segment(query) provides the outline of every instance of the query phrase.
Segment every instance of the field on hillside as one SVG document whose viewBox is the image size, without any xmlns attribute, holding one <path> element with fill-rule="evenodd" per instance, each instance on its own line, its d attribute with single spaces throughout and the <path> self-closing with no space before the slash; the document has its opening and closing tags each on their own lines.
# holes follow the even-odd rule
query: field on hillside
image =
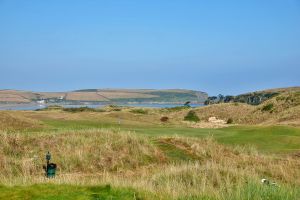
<svg viewBox="0 0 300 200">
<path fill-rule="evenodd" d="M 202 103 L 207 99 L 207 94 L 204 92 L 189 90 L 172 89 L 164 90 L 158 90 L 150 89 L 152 90 L 134 89 L 85 89 L 83 90 L 72 91 L 66 92 L 34 92 L 30 91 L 8 90 L 0 90 L 0 103 L 32 103 L 37 101 L 43 99 L 47 102 L 56 103 L 72 103 L 95 102 L 117 102 L 121 103 L 136 102 L 158 102 L 183 103 L 187 101 L 198 102 Z"/>
<path fill-rule="evenodd" d="M 109 106 L 101 109 L 53 107 L 38 111 L 0 111 L 0 199 L 137 199 L 207 199 L 211 200 L 270 199 L 288 199 L 292 200 L 300 198 L 300 130 L 295 111 L 298 105 L 295 100 L 283 109 L 282 98 L 273 100 L 272 112 L 258 114 L 268 102 L 263 105 L 250 107 L 244 104 L 223 104 L 197 108 L 180 107 L 165 109 L 155 109 Z M 46 151 L 51 151 L 53 161 L 58 165 L 57 177 L 53 179 L 45 179 L 42 167 L 45 162 Z M 194 128 L 199 125 L 215 123 L 208 120 L 212 116 L 227 122 L 229 116 L 233 118 L 232 124 L 223 124 L 214 128 Z M 196 122 L 184 121 L 189 112 L 196 114 L 200 121 Z M 261 178 L 269 179 L 272 184 L 261 184 Z M 287 113 L 284 119 L 273 113 Z M 260 117 L 260 123 L 254 120 Z"/>
</svg>

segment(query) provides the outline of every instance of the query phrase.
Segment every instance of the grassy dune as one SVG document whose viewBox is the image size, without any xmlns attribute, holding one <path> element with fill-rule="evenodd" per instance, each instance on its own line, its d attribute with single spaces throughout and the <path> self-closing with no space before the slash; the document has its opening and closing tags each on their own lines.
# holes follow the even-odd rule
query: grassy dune
<svg viewBox="0 0 300 200">
<path fill-rule="evenodd" d="M 298 90 L 288 90 L 272 98 L 257 106 L 250 105 L 242 103 L 225 103 L 213 105 L 195 109 L 201 119 L 204 120 L 211 116 L 215 116 L 222 119 L 227 119 L 232 118 L 235 123 L 240 124 L 260 124 L 269 125 L 280 124 L 287 125 L 300 126 L 300 92 L 298 87 Z"/>
</svg>

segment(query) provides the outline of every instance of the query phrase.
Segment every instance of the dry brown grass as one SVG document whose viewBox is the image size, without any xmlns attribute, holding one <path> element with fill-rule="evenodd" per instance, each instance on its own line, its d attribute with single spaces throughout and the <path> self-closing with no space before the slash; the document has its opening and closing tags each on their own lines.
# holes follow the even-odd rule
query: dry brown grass
<svg viewBox="0 0 300 200">
<path fill-rule="evenodd" d="M 300 87 L 288 87 L 284 88 L 277 88 L 269 89 L 258 91 L 255 92 L 257 93 L 272 93 L 276 92 L 279 93 L 294 92 L 300 92 Z"/>
<path fill-rule="evenodd" d="M 203 107 L 200 108 L 196 111 L 201 120 L 208 121 L 209 116 L 210 117 L 215 117 L 219 119 L 222 119 L 226 121 L 230 118 L 232 118 L 235 123 L 251 123 L 251 119 L 248 118 L 253 112 L 255 109 L 255 107 L 247 104 L 235 103 L 229 103 L 227 104 L 221 104 L 211 105 Z"/>
<path fill-rule="evenodd" d="M 286 92 L 279 95 L 265 102 L 261 105 L 257 106 L 257 108 L 254 114 L 255 115 L 265 116 L 264 117 L 263 123 L 268 124 L 283 124 L 300 125 L 299 121 L 300 119 L 300 92 L 298 91 L 293 91 L 291 92 Z M 264 107 L 271 104 L 272 104 L 273 108 L 269 111 L 263 111 Z"/>
<path fill-rule="evenodd" d="M 97 91 L 102 92 L 106 92 L 123 93 L 123 92 L 130 93 L 141 93 L 158 92 L 170 92 L 174 93 L 172 92 L 181 93 L 185 93 L 189 92 L 189 90 L 181 89 L 163 89 L 159 90 L 155 89 L 100 89 Z"/>
<path fill-rule="evenodd" d="M 75 120 L 81 121 L 92 122 L 102 124 L 100 123 L 105 123 L 114 124 L 121 120 L 122 124 L 131 125 L 135 125 L 139 126 L 143 125 L 160 124 L 160 118 L 158 112 L 151 109 L 149 109 L 149 113 L 145 115 L 137 114 L 131 112 L 132 108 L 123 108 L 122 106 L 121 111 L 114 111 L 110 108 L 100 108 L 106 111 L 104 112 L 81 112 L 75 113 L 65 112 L 61 110 L 39 111 L 38 112 L 34 111 L 28 111 L 24 112 L 20 111 L 16 111 L 19 115 L 23 115 L 27 118 L 39 121 L 49 120 L 53 120 L 58 121 L 56 120 L 64 121 L 62 120 L 73 121 L 77 121 Z M 1 131 L 1 126 L 0 129 Z"/>
<path fill-rule="evenodd" d="M 300 93 L 291 89 L 291 92 L 285 92 L 266 101 L 262 104 L 257 106 L 250 105 L 243 103 L 224 103 L 205 106 L 194 109 L 202 122 L 208 122 L 209 117 L 215 117 L 219 119 L 227 121 L 229 118 L 233 119 L 233 123 L 238 124 L 266 124 L 270 125 L 279 124 L 300 126 Z M 188 110 L 182 110 L 169 113 L 170 119 L 176 119 L 178 122 L 182 120 L 185 115 L 190 111 Z M 274 105 L 270 111 L 264 111 L 263 107 L 269 104 Z M 195 127 L 201 127 L 200 123 Z"/>
<path fill-rule="evenodd" d="M 97 93 L 110 99 L 114 99 L 131 98 L 148 98 L 159 97 L 155 95 L 154 95 L 139 93 L 135 92 L 117 91 L 116 92 L 112 91 L 100 91 L 102 92 L 97 92 Z"/>
<path fill-rule="evenodd" d="M 71 93 L 67 93 L 66 98 L 66 100 L 85 101 L 108 101 L 108 99 L 107 98 L 100 95 L 95 92 L 69 92 Z"/>
<path fill-rule="evenodd" d="M 80 172 L 83 173 L 93 173 L 107 171 L 119 172 L 125 170 L 133 170 L 150 162 L 155 164 L 160 157 L 159 153 L 144 137 L 134 137 L 129 133 L 125 132 L 121 134 L 110 130 L 92 130 L 88 131 L 70 131 L 56 134 L 51 132 L 50 134 L 44 133 L 31 135 L 18 133 L 1 133 L 0 158 L 0 165 L 2 169 L 1 173 L 6 176 L 39 175 L 41 171 L 40 167 L 42 166 L 44 159 L 44 153 L 51 150 L 60 170 L 64 173 Z"/>
<path fill-rule="evenodd" d="M 22 112 L 16 111 L 0 111 L 0 130 L 8 130 L 6 131 L 13 130 L 23 130 L 31 128 L 37 128 L 41 126 L 41 124 L 39 121 L 23 115 Z"/>
<path fill-rule="evenodd" d="M 23 103 L 27 103 L 31 102 L 31 99 L 35 99 L 36 97 L 36 95 L 31 92 L 22 91 L 10 90 L 0 90 L 0 102 L 8 102 Z"/>
<path fill-rule="evenodd" d="M 50 149 L 53 156 L 53 161 L 57 163 L 59 169 L 57 178 L 49 181 L 55 183 L 85 184 L 85 185 L 110 183 L 114 186 L 131 187 L 152 192 L 160 196 L 166 195 L 174 198 L 196 195 L 206 195 L 220 197 L 225 193 L 234 193 L 236 189 L 241 188 L 251 181 L 259 183 L 261 178 L 266 178 L 276 181 L 280 186 L 300 186 L 300 160 L 292 158 L 278 158 L 261 155 L 253 149 L 237 147 L 233 148 L 220 145 L 210 138 L 204 139 L 197 139 L 177 137 L 157 137 L 155 141 L 168 144 L 173 151 L 182 151 L 194 158 L 189 161 L 184 161 L 178 156 L 178 160 L 170 159 L 168 153 L 152 142 L 151 138 L 138 136 L 131 133 L 100 129 L 98 130 L 57 132 L 53 133 L 36 133 L 35 135 L 1 132 L 0 149 L 0 183 L 7 185 L 40 183 L 49 182 L 43 178 L 42 165 L 44 161 L 44 154 Z"/>
</svg>

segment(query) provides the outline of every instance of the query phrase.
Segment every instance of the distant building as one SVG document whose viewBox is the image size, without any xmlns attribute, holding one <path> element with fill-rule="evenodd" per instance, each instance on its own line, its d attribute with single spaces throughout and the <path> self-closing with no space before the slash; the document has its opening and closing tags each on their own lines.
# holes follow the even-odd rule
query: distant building
<svg viewBox="0 0 300 200">
<path fill-rule="evenodd" d="M 43 98 L 42 100 L 38 100 L 37 103 L 40 104 L 45 104 L 46 102 Z"/>
</svg>

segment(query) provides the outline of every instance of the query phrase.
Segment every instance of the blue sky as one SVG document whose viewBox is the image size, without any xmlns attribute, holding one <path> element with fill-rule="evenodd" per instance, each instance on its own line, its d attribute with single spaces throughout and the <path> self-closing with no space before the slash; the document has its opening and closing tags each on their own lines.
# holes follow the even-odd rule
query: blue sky
<svg viewBox="0 0 300 200">
<path fill-rule="evenodd" d="M 261 0 L 235 1 L 213 0 L 209 1 L 195 0 L 95 0 L 54 0 L 50 1 L 30 0 L 0 0 L 0 89 L 8 88 L 41 91 L 62 91 L 87 88 L 181 88 L 205 91 L 211 94 L 235 94 L 267 88 L 294 86 L 300 86 L 300 0 Z"/>
</svg>

